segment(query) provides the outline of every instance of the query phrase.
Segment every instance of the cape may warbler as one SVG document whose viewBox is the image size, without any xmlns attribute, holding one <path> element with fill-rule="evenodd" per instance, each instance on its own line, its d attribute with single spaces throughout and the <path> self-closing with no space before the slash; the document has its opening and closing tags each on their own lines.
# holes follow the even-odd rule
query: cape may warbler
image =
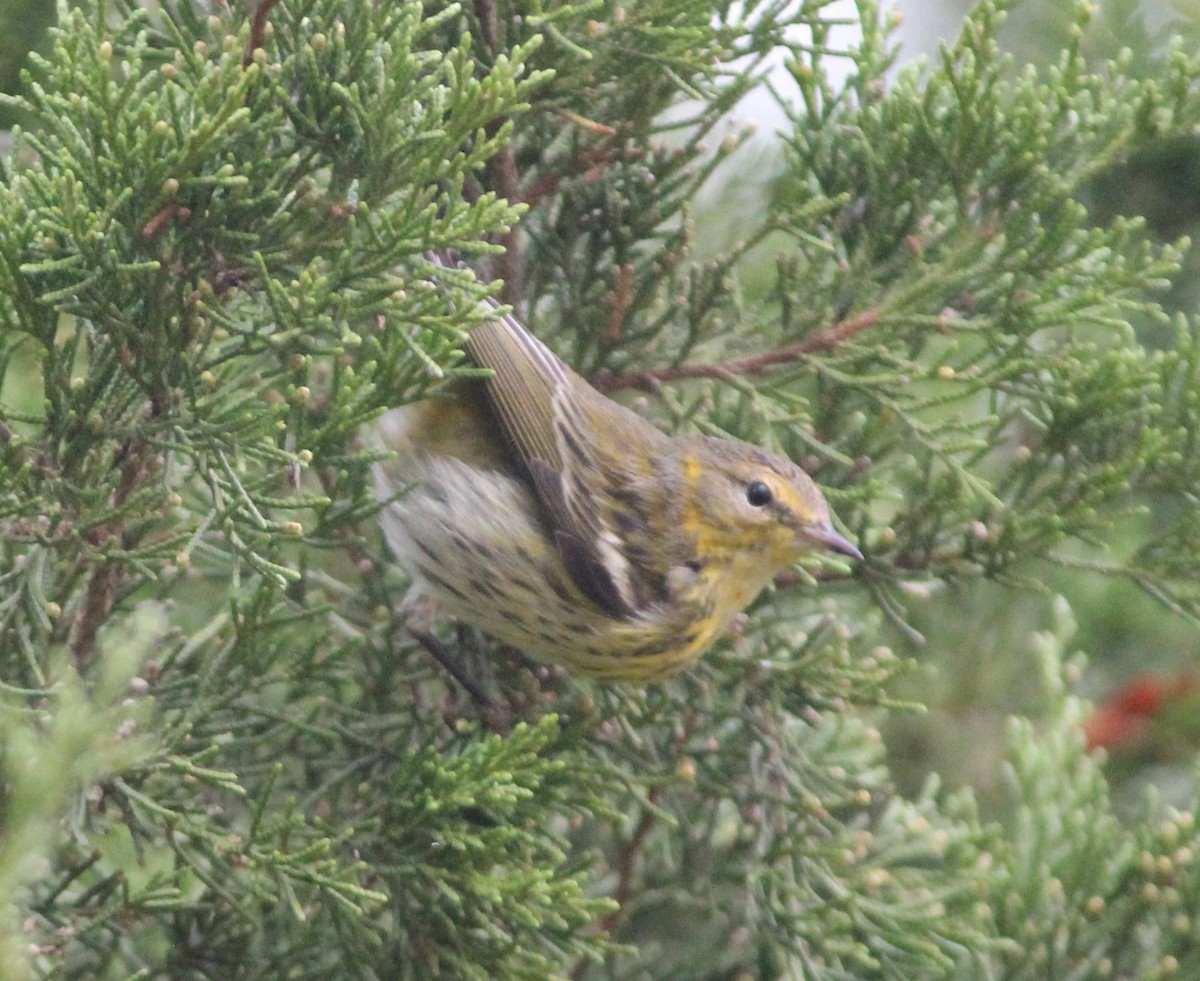
<svg viewBox="0 0 1200 981">
<path fill-rule="evenodd" d="M 698 436 L 669 437 L 638 415 L 602 395 L 513 319 L 500 312 L 471 330 L 465 349 L 473 363 L 492 372 L 487 379 L 456 381 L 435 397 L 392 411 L 380 421 L 381 441 L 396 454 L 376 467 L 377 491 L 382 498 L 401 494 L 382 511 L 382 523 L 389 545 L 413 581 L 403 609 L 411 630 L 446 663 L 428 628 L 436 611 L 450 615 L 541 661 L 606 679 L 650 681 L 668 676 L 699 657 L 772 578 L 813 548 L 861 559 L 860 551 L 833 529 L 826 501 L 809 477 L 790 461 L 739 441 Z M 474 694 L 475 688 L 447 663 Z"/>
</svg>

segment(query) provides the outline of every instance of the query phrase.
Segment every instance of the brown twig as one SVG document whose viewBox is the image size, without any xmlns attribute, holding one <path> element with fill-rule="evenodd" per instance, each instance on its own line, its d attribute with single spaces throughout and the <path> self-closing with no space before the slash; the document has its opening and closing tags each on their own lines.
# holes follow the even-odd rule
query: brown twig
<svg viewBox="0 0 1200 981">
<path fill-rule="evenodd" d="M 147 240 L 155 238 L 173 217 L 175 212 L 175 204 L 168 204 L 163 207 L 149 220 L 143 226 L 141 230 L 141 236 Z"/>
<path fill-rule="evenodd" d="M 522 189 L 520 200 L 533 209 L 544 199 L 555 193 L 562 182 L 569 177 L 584 184 L 600 179 L 612 162 L 621 159 L 628 160 L 641 158 L 641 149 L 634 147 L 615 147 L 610 144 L 579 150 L 569 168 L 563 171 L 539 174 Z"/>
<path fill-rule="evenodd" d="M 523 271 L 516 230 L 510 230 L 500 236 L 498 242 L 503 248 L 503 252 L 493 258 L 495 267 L 488 275 L 505 280 L 501 296 L 505 303 L 516 307 L 523 295 Z M 494 191 L 512 203 L 518 203 L 523 200 L 520 177 L 512 142 L 506 144 L 488 162 L 489 183 Z M 474 0 L 474 11 L 479 24 L 482 41 L 494 60 L 503 52 L 499 18 L 494 0 Z M 506 120 L 497 118 L 485 128 L 488 138 L 494 137 Z"/>
<path fill-rule="evenodd" d="M 254 52 L 264 45 L 268 15 L 278 0 L 261 0 L 255 10 L 250 33 L 243 56 L 243 68 L 248 68 L 254 59 Z"/>
<path fill-rule="evenodd" d="M 556 111 L 558 115 L 580 128 L 597 135 L 610 138 L 616 136 L 618 131 L 614 127 L 588 118 L 568 109 L 560 109 Z"/>
<path fill-rule="evenodd" d="M 634 832 L 618 851 L 616 866 L 617 882 L 612 896 L 619 908 L 601 919 L 601 926 L 606 932 L 612 930 L 628 912 L 624 908 L 632 895 L 635 864 L 647 837 L 654 826 L 656 818 L 652 810 L 648 808 L 642 812 Z M 656 805 L 660 796 L 656 790 L 650 794 L 650 804 Z"/>
<path fill-rule="evenodd" d="M 161 208 L 141 229 L 141 234 L 144 239 L 149 240 L 157 236 L 167 225 L 171 221 L 177 218 L 182 221 L 190 219 L 192 212 L 189 208 L 170 203 Z"/>
<path fill-rule="evenodd" d="M 79 606 L 72 621 L 68 637 L 68 646 L 81 672 L 94 652 L 98 631 L 109 619 L 126 570 L 125 564 L 117 560 L 102 559 L 91 570 L 85 582 Z M 117 516 L 87 532 L 85 538 L 92 547 L 99 548 L 109 541 L 120 540 L 125 534 L 126 521 L 121 509 L 144 484 L 154 452 L 148 441 L 138 439 L 129 450 L 122 464 L 119 479 L 107 502 L 109 507 L 118 512 Z"/>
<path fill-rule="evenodd" d="M 493 56 L 497 55 L 500 51 L 501 40 L 499 26 L 499 20 L 495 5 L 494 0 L 475 0 L 474 6 L 475 14 L 480 26 L 481 35 L 484 43 Z"/>
<path fill-rule="evenodd" d="M 512 228 L 499 236 L 498 242 L 505 250 L 494 258 L 497 276 L 505 281 L 501 296 L 505 303 L 517 307 L 523 297 L 524 274 L 516 229 Z M 506 145 L 490 160 L 488 165 L 493 189 L 511 203 L 521 202 L 520 177 L 512 145 Z"/>
<path fill-rule="evenodd" d="M 608 392 L 634 388 L 652 390 L 661 383 L 692 379 L 712 378 L 719 379 L 762 374 L 779 365 L 793 363 L 812 353 L 831 349 L 874 326 L 881 319 L 879 313 L 867 312 L 809 335 L 802 340 L 792 344 L 756 355 L 721 362 L 684 365 L 658 369 L 633 371 L 616 374 L 600 373 L 591 382 L 598 390 Z"/>
<path fill-rule="evenodd" d="M 633 298 L 634 268 L 632 264 L 625 264 L 614 268 L 614 288 L 609 308 L 609 315 L 602 333 L 602 337 L 605 343 L 612 345 L 618 344 L 623 336 L 627 314 Z"/>
</svg>

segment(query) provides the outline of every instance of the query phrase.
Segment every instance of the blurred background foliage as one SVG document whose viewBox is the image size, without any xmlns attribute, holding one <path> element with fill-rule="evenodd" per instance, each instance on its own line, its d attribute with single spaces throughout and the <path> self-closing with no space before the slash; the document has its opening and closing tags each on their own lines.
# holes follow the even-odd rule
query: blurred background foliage
<svg viewBox="0 0 1200 981">
<path fill-rule="evenodd" d="M 55 4 L 49 0 L 10 0 L 0 11 L 0 92 L 15 94 L 18 90 L 21 70 L 28 67 L 27 57 L 31 50 L 45 50 L 48 44 L 47 32 L 54 19 Z M 0 111 L 0 129 L 8 130 L 20 115 L 7 107 Z"/>
<path fill-rule="evenodd" d="M 954 623 L 928 649 L 936 661 L 924 683 L 948 695 L 928 721 L 901 720 L 896 724 L 919 742 L 913 749 L 923 771 L 930 750 L 935 771 L 950 775 L 962 764 L 963 779 L 979 787 L 978 752 L 988 773 L 1005 712 L 1030 707 L 1028 688 L 1020 680 L 1029 677 L 1027 655 L 1002 657 L 998 676 L 983 677 L 974 652 L 1008 646 L 1008 638 L 1027 636 L 1031 625 L 1047 622 L 1049 600 L 998 591 L 987 600 L 980 596 L 948 598 L 946 607 L 921 623 Z M 1195 625 L 1127 582 L 1047 569 L 1045 576 L 1050 590 L 1068 599 L 1079 627 L 1074 642 L 1088 654 L 1088 669 L 1080 680 L 1079 691 L 1100 703 L 1118 697 L 1122 686 L 1138 678 L 1169 688 L 1196 672 L 1198 648 Z M 1200 47 L 1200 5 L 1190 0 L 1116 0 L 1096 5 L 1085 31 L 1079 32 L 1070 5 L 1036 1 L 1016 5 L 999 36 L 1016 63 L 1046 64 L 1077 38 L 1090 59 L 1120 59 L 1127 73 L 1144 79 L 1159 76 L 1174 52 Z M 1147 236 L 1157 242 L 1200 241 L 1200 135 L 1184 133 L 1159 139 L 1097 171 L 1078 191 L 1095 224 L 1102 226 L 1120 214 L 1145 218 Z M 1151 780 L 1172 800 L 1187 800 L 1194 792 L 1193 776 L 1197 733 L 1186 719 L 1193 704 L 1184 696 L 1155 723 L 1152 715 L 1113 735 L 1114 777 L 1129 783 L 1120 793 L 1126 804 Z M 900 7 L 906 16 L 899 32 L 906 56 L 932 57 L 939 36 L 952 32 L 971 7 L 960 0 L 930 0 Z M 1183 253 L 1181 270 L 1167 287 L 1147 291 L 1168 314 L 1192 317 L 1200 306 L 1200 245 L 1192 244 Z M 1148 512 L 1115 529 L 1110 543 L 1116 550 L 1131 549 L 1141 537 L 1168 523 L 1173 504 L 1153 491 L 1140 497 Z M 1131 321 L 1139 340 L 1150 349 L 1168 348 L 1176 342 L 1171 328 L 1160 320 L 1134 316 Z M 961 745 L 973 748 L 964 759 L 935 747 L 952 742 L 929 734 L 948 728 L 963 734 Z M 965 623 L 977 628 L 963 634 Z"/>
</svg>

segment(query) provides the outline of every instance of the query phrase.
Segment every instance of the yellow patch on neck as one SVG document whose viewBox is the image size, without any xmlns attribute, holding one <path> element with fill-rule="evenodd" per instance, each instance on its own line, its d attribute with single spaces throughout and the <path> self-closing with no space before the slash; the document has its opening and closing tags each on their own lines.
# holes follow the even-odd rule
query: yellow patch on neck
<svg viewBox="0 0 1200 981">
<path fill-rule="evenodd" d="M 684 508 L 680 517 L 683 528 L 690 537 L 698 542 L 700 534 L 705 531 L 699 510 L 693 504 L 692 498 L 694 489 L 699 485 L 703 473 L 701 465 L 694 455 L 688 454 L 683 457 L 682 463 L 683 471 L 683 488 Z"/>
<path fill-rule="evenodd" d="M 705 467 L 697 456 L 689 453 L 682 460 L 684 485 L 687 489 L 681 521 L 683 529 L 690 539 L 695 542 L 696 554 L 704 558 L 706 566 L 725 564 L 731 548 L 728 532 L 724 527 L 715 526 L 706 516 L 697 499 L 702 495 L 705 481 Z"/>
</svg>

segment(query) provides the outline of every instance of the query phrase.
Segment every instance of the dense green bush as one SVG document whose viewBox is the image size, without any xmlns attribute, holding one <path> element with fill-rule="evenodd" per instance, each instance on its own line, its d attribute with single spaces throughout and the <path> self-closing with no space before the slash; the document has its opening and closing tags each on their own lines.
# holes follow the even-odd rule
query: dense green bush
<svg viewBox="0 0 1200 981">
<path fill-rule="evenodd" d="M 0 964 L 11 978 L 1070 978 L 1200 976 L 1195 816 L 1151 805 L 1126 826 L 1114 819 L 1098 761 L 1085 753 L 1064 655 L 1073 627 L 1065 604 L 969 656 L 1001 660 L 1023 651 L 1033 720 L 1010 722 L 1006 784 L 988 824 L 967 792 L 895 791 L 877 725 L 906 709 L 888 691 L 934 609 L 927 646 L 950 645 L 955 606 L 932 604 L 998 584 L 1015 598 L 1063 568 L 1128 582 L 1193 619 L 1200 603 L 1198 338 L 1192 317 L 1166 318 L 1152 296 L 1176 274 L 1182 246 L 1155 246 L 1139 221 L 1084 207 L 1113 166 L 1193 133 L 1200 119 L 1200 59 L 1178 47 L 1150 74 L 1085 58 L 1086 16 L 1052 68 L 1017 68 L 995 46 L 1003 11 L 986 2 L 929 67 L 894 70 L 888 22 L 862 0 L 853 42 L 819 3 L 516 6 L 280 0 L 251 19 L 222 2 L 84 2 L 61 11 L 53 54 L 33 62 L 0 186 Z M 376 531 L 363 426 L 455 374 L 481 285 L 430 286 L 424 251 L 459 248 L 533 329 L 603 388 L 671 428 L 728 432 L 790 454 L 816 475 L 868 561 L 799 571 L 758 602 L 737 632 L 683 678 L 645 690 L 589 684 L 527 664 L 467 630 L 446 634 L 519 720 L 509 735 L 491 734 L 397 624 L 404 574 L 390 565 Z M 749 91 L 769 88 L 791 115 L 760 213 L 705 222 L 712 189 L 758 171 L 727 115 Z M 1156 324 L 1168 342 L 1148 351 L 1129 323 Z"/>
</svg>

